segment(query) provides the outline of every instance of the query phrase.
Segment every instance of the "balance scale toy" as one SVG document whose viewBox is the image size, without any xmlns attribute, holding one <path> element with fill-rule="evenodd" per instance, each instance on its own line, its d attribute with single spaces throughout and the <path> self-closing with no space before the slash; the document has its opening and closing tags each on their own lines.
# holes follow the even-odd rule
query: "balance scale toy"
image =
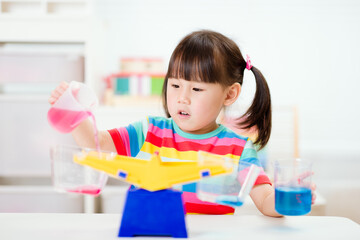
<svg viewBox="0 0 360 240">
<path fill-rule="evenodd" d="M 184 183 L 194 182 L 200 180 L 201 178 L 215 176 L 221 174 L 230 174 L 233 170 L 232 166 L 228 166 L 219 160 L 213 160 L 219 158 L 217 155 L 206 153 L 209 157 L 200 163 L 195 161 L 189 162 L 162 162 L 159 153 L 155 152 L 149 160 L 117 155 L 108 153 L 92 151 L 85 154 L 74 154 L 74 162 L 91 167 L 105 172 L 111 176 L 137 186 L 132 187 L 128 190 L 118 236 L 123 237 L 146 236 L 170 236 L 176 238 L 188 238 L 185 220 L 185 212 L 182 197 L 182 192 L 171 189 L 174 185 Z"/>
</svg>

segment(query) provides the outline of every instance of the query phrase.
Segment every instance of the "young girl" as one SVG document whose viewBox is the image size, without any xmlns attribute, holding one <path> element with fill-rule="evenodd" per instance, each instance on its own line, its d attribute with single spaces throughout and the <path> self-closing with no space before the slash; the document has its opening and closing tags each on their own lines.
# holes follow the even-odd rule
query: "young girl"
<svg viewBox="0 0 360 240">
<path fill-rule="evenodd" d="M 178 45 L 172 54 L 163 86 L 163 105 L 167 118 L 161 117 L 150 117 L 123 127 L 99 132 L 100 149 L 110 151 L 115 151 L 119 154 L 146 159 L 150 159 L 151 154 L 158 150 L 163 161 L 197 160 L 197 152 L 200 150 L 226 156 L 236 160 L 247 161 L 260 165 L 254 145 L 258 145 L 259 149 L 263 148 L 269 140 L 271 129 L 271 101 L 269 89 L 264 77 L 258 69 L 250 64 L 249 60 L 245 61 L 237 45 L 230 39 L 219 33 L 211 31 L 197 31 L 186 36 Z M 238 123 L 243 128 L 257 128 L 257 138 L 254 143 L 246 137 L 237 134 L 223 125 L 217 123 L 216 120 L 222 109 L 234 103 L 240 95 L 245 70 L 253 71 L 256 81 L 256 90 L 253 103 L 244 115 L 246 120 Z M 264 215 L 273 216 L 281 216 L 275 211 L 274 202 L 274 190 L 269 179 L 262 170 L 250 194 L 256 206 Z M 95 148 L 94 131 L 93 126 L 89 119 L 79 125 L 72 133 L 79 146 Z M 52 105 L 67 88 L 67 83 L 63 82 L 53 91 L 49 101 Z M 227 209 L 215 210 L 220 205 L 203 203 L 208 210 L 197 211 L 204 213 L 227 213 Z M 186 208 L 188 212 L 197 212 L 190 209 L 194 206 L 190 203 Z M 184 194 L 186 203 L 188 197 Z"/>
</svg>

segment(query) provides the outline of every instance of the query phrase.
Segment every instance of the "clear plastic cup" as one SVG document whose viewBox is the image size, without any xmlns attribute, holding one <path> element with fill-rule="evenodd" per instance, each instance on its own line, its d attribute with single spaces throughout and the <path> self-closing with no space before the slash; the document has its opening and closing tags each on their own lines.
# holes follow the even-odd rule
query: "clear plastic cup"
<svg viewBox="0 0 360 240">
<path fill-rule="evenodd" d="M 74 155 L 82 156 L 86 156 L 89 152 L 93 152 L 97 150 L 92 149 L 82 148 L 75 146 L 59 145 L 50 149 L 50 153 L 52 162 L 52 179 L 53 185 L 56 190 L 60 192 L 79 193 L 83 194 L 94 195 L 94 196 L 99 195 L 101 191 L 106 184 L 108 178 L 107 174 L 101 171 L 96 170 L 89 167 L 78 164 L 74 162 Z"/>
<path fill-rule="evenodd" d="M 274 167 L 274 174 L 275 196 L 275 210 L 279 213 L 283 215 L 291 215 L 289 216 L 303 215 L 309 213 L 311 210 L 312 195 L 311 190 L 312 162 L 307 160 L 299 159 L 288 159 L 286 160 L 279 160 L 275 162 Z"/>
<path fill-rule="evenodd" d="M 48 112 L 48 120 L 51 126 L 57 130 L 63 133 L 67 133 L 72 131 L 76 127 L 84 120 L 90 116 L 91 116 L 94 109 L 98 104 L 98 100 L 96 95 L 93 90 L 84 84 L 79 82 L 72 81 L 67 89 L 60 97 L 51 107 Z"/>
<path fill-rule="evenodd" d="M 222 175 L 211 177 L 213 176 L 202 178 L 197 184 L 197 195 L 200 200 L 234 207 L 238 207 L 242 206 L 246 198 L 249 194 L 260 172 L 261 168 L 251 163 L 242 161 L 238 162 L 228 158 L 199 151 L 199 164 L 206 159 L 206 161 L 212 161 L 218 164 L 222 164 L 233 169 L 231 174 Z"/>
</svg>

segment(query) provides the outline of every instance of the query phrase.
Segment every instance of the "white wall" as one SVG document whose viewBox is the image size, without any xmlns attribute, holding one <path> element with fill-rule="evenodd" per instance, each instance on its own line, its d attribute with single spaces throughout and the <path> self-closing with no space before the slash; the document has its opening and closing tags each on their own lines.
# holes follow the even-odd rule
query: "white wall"
<svg viewBox="0 0 360 240">
<path fill-rule="evenodd" d="M 261 70 L 268 79 L 274 105 L 295 104 L 299 105 L 300 143 L 300 154 L 307 155 L 314 153 L 325 157 L 336 151 L 338 156 L 344 154 L 353 156 L 360 160 L 360 141 L 358 137 L 360 130 L 359 118 L 360 98 L 358 91 L 360 84 L 360 47 L 360 2 L 355 0 L 300 0 L 294 1 L 278 0 L 274 1 L 262 0 L 249 1 L 229 0 L 222 1 L 210 0 L 186 0 L 180 1 L 158 0 L 108 0 L 97 2 L 94 9 L 101 23 L 98 27 L 102 32 L 100 39 L 106 43 L 104 48 L 105 60 L 103 64 L 104 73 L 118 71 L 119 57 L 135 56 L 162 57 L 167 61 L 170 57 L 172 51 L 181 38 L 189 32 L 200 29 L 212 29 L 227 35 L 238 43 L 244 55 L 249 53 L 253 64 Z M 248 84 L 254 80 L 252 74 L 247 74 L 244 81 L 244 92 Z"/>
</svg>

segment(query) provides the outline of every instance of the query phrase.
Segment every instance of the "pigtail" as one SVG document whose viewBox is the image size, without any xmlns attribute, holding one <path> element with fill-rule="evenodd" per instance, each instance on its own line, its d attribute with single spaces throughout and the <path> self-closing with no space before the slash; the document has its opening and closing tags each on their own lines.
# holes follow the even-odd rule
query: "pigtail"
<svg viewBox="0 0 360 240">
<path fill-rule="evenodd" d="M 241 128 L 249 129 L 253 127 L 257 128 L 257 138 L 254 144 L 258 145 L 260 150 L 266 145 L 269 140 L 272 126 L 271 101 L 270 91 L 267 83 L 264 76 L 262 74 L 256 67 L 252 66 L 251 70 L 255 76 L 256 84 L 256 90 L 254 98 L 252 104 L 246 112 L 241 118 L 242 119 L 240 123 Z"/>
</svg>

